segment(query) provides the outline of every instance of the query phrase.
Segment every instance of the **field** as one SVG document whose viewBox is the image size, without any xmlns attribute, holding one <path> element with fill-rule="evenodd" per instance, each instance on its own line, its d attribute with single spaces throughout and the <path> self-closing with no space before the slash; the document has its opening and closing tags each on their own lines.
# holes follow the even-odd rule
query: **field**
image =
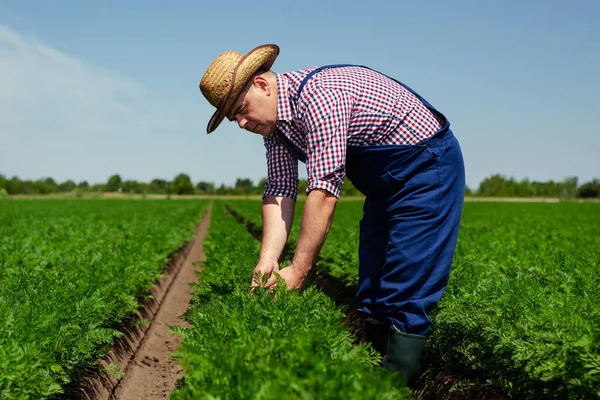
<svg viewBox="0 0 600 400">
<path fill-rule="evenodd" d="M 340 200 L 330 235 L 315 266 L 310 287 L 298 294 L 284 291 L 249 293 L 250 273 L 257 260 L 261 227 L 260 200 L 168 200 L 59 200 L 5 201 L 0 204 L 0 355 L 0 398 L 50 398 L 82 380 L 83 368 L 93 368 L 114 343 L 161 270 L 191 236 L 203 213 L 212 205 L 210 228 L 203 246 L 207 257 L 190 307 L 184 317 L 191 327 L 172 329 L 184 339 L 175 355 L 184 367 L 185 377 L 171 395 L 175 399 L 200 398 L 242 399 L 309 398 L 410 398 L 410 391 L 393 375 L 377 368 L 378 356 L 361 340 L 350 300 L 357 283 L 358 224 L 362 202 Z M 445 295 L 433 313 L 434 328 L 427 347 L 426 370 L 416 394 L 424 398 L 438 386 L 440 372 L 453 378 L 454 391 L 493 393 L 501 398 L 596 399 L 600 394 L 600 203 L 496 203 L 466 203 L 450 283 Z M 297 241 L 303 203 L 299 202 L 285 257 L 290 259 Z"/>
<path fill-rule="evenodd" d="M 126 319 L 138 310 L 138 301 L 144 297 L 168 261 L 193 234 L 195 228 L 209 202 L 123 201 L 77 201 L 39 200 L 35 201 L 4 201 L 0 208 L 0 398 L 46 398 L 63 391 L 63 387 L 80 378 L 85 368 L 95 365 L 121 334 L 119 328 Z"/>
</svg>

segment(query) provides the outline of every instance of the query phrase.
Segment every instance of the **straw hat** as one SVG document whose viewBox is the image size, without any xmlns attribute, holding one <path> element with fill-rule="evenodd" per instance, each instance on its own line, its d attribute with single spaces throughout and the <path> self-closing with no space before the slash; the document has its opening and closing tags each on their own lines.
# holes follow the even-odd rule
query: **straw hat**
<svg viewBox="0 0 600 400">
<path fill-rule="evenodd" d="M 207 127 L 207 133 L 211 133 L 217 128 L 236 101 L 245 86 L 254 74 L 262 67 L 270 69 L 279 53 L 279 46 L 272 44 L 266 44 L 255 48 L 244 56 L 236 51 L 227 51 L 219 55 L 208 68 L 199 85 L 201 91 L 210 104 L 217 108 L 210 120 Z"/>
</svg>

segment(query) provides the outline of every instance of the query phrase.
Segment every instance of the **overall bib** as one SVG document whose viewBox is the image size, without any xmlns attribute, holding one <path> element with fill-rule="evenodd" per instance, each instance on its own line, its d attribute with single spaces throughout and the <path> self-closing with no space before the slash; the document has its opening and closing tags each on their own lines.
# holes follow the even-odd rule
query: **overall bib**
<svg viewBox="0 0 600 400">
<path fill-rule="evenodd" d="M 379 321 L 385 321 L 397 331 L 413 335 L 427 335 L 432 323 L 427 315 L 443 294 L 447 284 L 456 245 L 465 191 L 465 176 L 463 159 L 459 143 L 449 128 L 449 120 L 424 99 L 401 82 L 392 79 L 414 94 L 444 125 L 431 137 L 415 145 L 387 145 L 371 147 L 347 146 L 346 175 L 357 189 L 366 196 L 363 218 L 360 223 L 359 278 L 357 297 L 360 306 L 359 311 Z M 306 82 L 315 74 L 327 68 L 353 66 L 344 64 L 320 67 L 308 74 L 298 89 L 298 99 Z M 288 139 L 280 135 L 287 146 L 291 145 Z M 305 155 L 300 154 L 299 159 L 305 162 Z"/>
</svg>

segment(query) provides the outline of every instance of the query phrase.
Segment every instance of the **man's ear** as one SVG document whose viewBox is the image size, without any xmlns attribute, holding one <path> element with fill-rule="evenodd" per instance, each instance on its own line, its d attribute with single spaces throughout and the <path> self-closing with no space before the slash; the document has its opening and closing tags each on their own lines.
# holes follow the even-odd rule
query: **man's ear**
<svg viewBox="0 0 600 400">
<path fill-rule="evenodd" d="M 258 89 L 264 92 L 268 97 L 271 93 L 271 88 L 267 79 L 260 75 L 258 75 L 253 78 L 253 83 L 256 89 Z"/>
</svg>

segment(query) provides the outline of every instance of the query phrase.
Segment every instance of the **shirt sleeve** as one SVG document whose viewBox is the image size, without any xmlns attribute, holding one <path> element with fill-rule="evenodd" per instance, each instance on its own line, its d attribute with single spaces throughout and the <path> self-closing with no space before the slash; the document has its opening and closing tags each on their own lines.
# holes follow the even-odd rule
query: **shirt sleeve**
<svg viewBox="0 0 600 400">
<path fill-rule="evenodd" d="M 352 108 L 352 100 L 350 94 L 343 90 L 324 87 L 317 83 L 312 85 L 307 84 L 302 94 L 300 109 L 307 134 L 307 158 L 306 163 L 308 179 L 307 193 L 317 188 L 325 190 L 339 198 L 344 179 L 346 174 L 345 167 L 348 129 Z"/>
<path fill-rule="evenodd" d="M 273 136 L 268 136 L 264 138 L 264 143 L 266 150 L 266 156 L 268 171 L 267 181 L 264 188 L 263 197 L 268 196 L 281 196 L 296 199 L 298 192 L 298 159 L 290 153 L 290 151 Z"/>
</svg>

